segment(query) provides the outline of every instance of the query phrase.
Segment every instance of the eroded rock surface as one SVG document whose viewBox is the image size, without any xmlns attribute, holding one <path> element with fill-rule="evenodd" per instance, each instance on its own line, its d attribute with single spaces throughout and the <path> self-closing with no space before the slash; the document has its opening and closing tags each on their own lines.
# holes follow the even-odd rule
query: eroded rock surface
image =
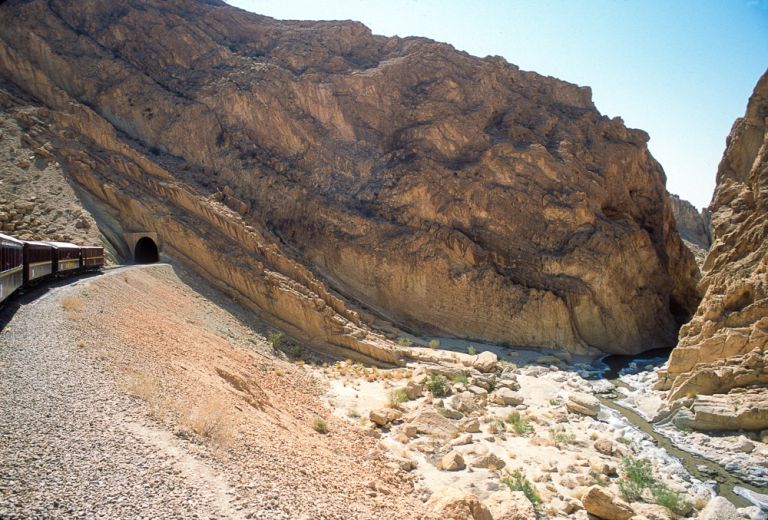
<svg viewBox="0 0 768 520">
<path fill-rule="evenodd" d="M 680 198 L 674 194 L 669 194 L 670 201 L 677 229 L 684 243 L 693 253 L 699 266 L 702 266 L 712 242 L 711 213 L 708 207 L 699 211 L 689 202 Z"/>
<path fill-rule="evenodd" d="M 646 149 L 647 134 L 598 114 L 589 89 L 520 70 L 499 57 L 476 58 L 424 38 L 384 38 L 353 22 L 285 22 L 247 13 L 218 2 L 141 0 L 119 7 L 96 1 L 10 1 L 0 7 L 0 74 L 45 104 L 36 115 L 56 123 L 50 152 L 61 159 L 71 176 L 126 226 L 156 231 L 170 253 L 197 265 L 198 272 L 222 284 L 287 331 L 309 341 L 329 343 L 393 361 L 399 356 L 380 348 L 341 298 L 364 303 L 372 312 L 413 330 L 521 345 L 627 353 L 674 344 L 678 326 L 698 304 L 695 262 L 676 233 L 662 169 Z"/>
<path fill-rule="evenodd" d="M 767 383 L 765 352 L 768 347 L 768 80 L 767 73 L 759 81 L 749 101 L 745 116 L 736 121 L 728 138 L 726 150 L 718 170 L 717 185 L 712 205 L 713 213 L 714 242 L 704 265 L 701 286 L 706 293 L 693 319 L 681 329 L 679 344 L 672 353 L 665 371 L 660 372 L 659 389 L 671 389 L 670 396 L 673 400 L 687 395 L 725 393 L 737 387 Z"/>
</svg>

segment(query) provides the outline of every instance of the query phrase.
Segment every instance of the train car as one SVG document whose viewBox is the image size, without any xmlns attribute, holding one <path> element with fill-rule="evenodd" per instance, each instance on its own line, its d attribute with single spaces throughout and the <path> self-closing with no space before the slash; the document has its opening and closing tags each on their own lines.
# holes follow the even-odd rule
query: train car
<svg viewBox="0 0 768 520">
<path fill-rule="evenodd" d="M 54 274 L 61 275 L 65 275 L 73 273 L 81 268 L 81 247 L 74 244 L 59 242 L 45 242 L 53 247 L 54 257 Z"/>
<path fill-rule="evenodd" d="M 105 259 L 104 258 L 104 249 L 100 246 L 81 246 L 82 256 L 82 270 L 97 270 L 104 266 Z"/>
<path fill-rule="evenodd" d="M 52 275 L 54 271 L 54 247 L 47 243 L 32 241 L 24 241 L 23 257 L 24 261 L 24 284 L 31 283 L 46 277 Z"/>
<path fill-rule="evenodd" d="M 0 303 L 4 302 L 13 293 L 23 284 L 23 242 L 8 236 L 0 234 Z"/>
</svg>

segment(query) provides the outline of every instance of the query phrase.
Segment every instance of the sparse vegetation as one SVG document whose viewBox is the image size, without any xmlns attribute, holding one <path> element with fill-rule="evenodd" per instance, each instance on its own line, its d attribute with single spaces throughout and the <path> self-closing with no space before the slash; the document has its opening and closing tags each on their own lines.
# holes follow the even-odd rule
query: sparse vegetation
<svg viewBox="0 0 768 520">
<path fill-rule="evenodd" d="M 327 434 L 329 430 L 326 422 L 323 418 L 319 417 L 315 417 L 312 426 L 315 431 L 321 434 Z"/>
<path fill-rule="evenodd" d="M 438 349 L 440 345 L 440 341 L 437 339 L 431 339 L 428 344 L 429 348 L 434 349 Z"/>
<path fill-rule="evenodd" d="M 227 404 L 224 400 L 218 399 L 211 399 L 202 403 L 192 410 L 186 417 L 182 419 L 182 429 L 195 434 L 204 439 L 212 441 L 221 446 L 226 446 L 231 441 L 232 433 L 232 424 L 225 412 Z"/>
<path fill-rule="evenodd" d="M 270 332 L 267 337 L 267 339 L 271 345 L 273 350 L 277 350 L 281 347 L 283 343 L 284 337 L 283 333 L 279 332 Z"/>
<path fill-rule="evenodd" d="M 651 493 L 656 504 L 666 507 L 677 514 L 684 514 L 690 510 L 691 504 L 684 496 L 669 489 L 664 483 L 659 481 L 654 477 L 651 462 L 645 459 L 636 459 L 632 457 L 623 457 L 622 462 L 622 479 L 619 483 L 619 488 L 623 497 L 630 501 L 637 501 L 642 500 L 644 490 L 648 489 Z"/>
<path fill-rule="evenodd" d="M 520 470 L 515 470 L 510 477 L 507 477 L 501 480 L 512 491 L 522 491 L 531 503 L 535 506 L 540 505 L 542 501 L 540 496 L 535 487 L 523 474 Z"/>
<path fill-rule="evenodd" d="M 405 389 L 400 388 L 391 390 L 388 395 L 388 402 L 389 406 L 393 408 L 397 408 L 401 404 L 408 401 L 408 397 L 407 393 Z"/>
<path fill-rule="evenodd" d="M 523 435 L 534 431 L 533 427 L 527 419 L 523 418 L 519 412 L 515 411 L 510 413 L 506 419 L 507 423 L 511 424 L 515 433 L 519 435 Z"/>
<path fill-rule="evenodd" d="M 550 438 L 554 444 L 554 445 L 558 447 L 562 444 L 569 444 L 575 441 L 576 437 L 574 433 L 568 433 L 564 431 L 559 431 L 554 428 L 549 429 Z"/>
<path fill-rule="evenodd" d="M 467 353 L 470 355 L 475 355 L 477 354 L 477 350 L 475 346 L 471 345 L 467 348 Z"/>
<path fill-rule="evenodd" d="M 435 374 L 431 374 L 430 378 L 425 385 L 432 395 L 436 397 L 441 397 L 446 395 L 446 382 L 445 378 L 439 375 Z"/>
<path fill-rule="evenodd" d="M 553 398 L 549 400 L 549 404 L 553 406 L 558 406 L 561 404 L 560 400 L 556 398 Z"/>
<path fill-rule="evenodd" d="M 617 440 L 619 442 L 625 445 L 630 446 L 634 444 L 634 442 L 630 439 L 627 437 L 623 436 Z"/>
<path fill-rule="evenodd" d="M 450 379 L 455 383 L 468 384 L 468 376 L 465 374 L 457 374 Z"/>
<path fill-rule="evenodd" d="M 298 358 L 302 356 L 304 350 L 302 345 L 300 344 L 292 344 L 289 350 L 290 355 L 295 358 Z"/>
<path fill-rule="evenodd" d="M 397 341 L 398 345 L 406 347 L 408 347 L 412 346 L 413 342 L 409 339 L 404 337 L 400 337 Z"/>
<path fill-rule="evenodd" d="M 85 302 L 81 297 L 77 296 L 69 296 L 62 299 L 61 302 L 62 306 L 66 311 L 74 313 L 75 312 L 79 312 L 83 310 L 85 306 Z"/>
<path fill-rule="evenodd" d="M 609 482 L 607 478 L 602 474 L 598 473 L 594 471 L 591 471 L 590 474 L 593 480 L 594 484 L 598 485 L 602 487 L 606 486 Z"/>
</svg>

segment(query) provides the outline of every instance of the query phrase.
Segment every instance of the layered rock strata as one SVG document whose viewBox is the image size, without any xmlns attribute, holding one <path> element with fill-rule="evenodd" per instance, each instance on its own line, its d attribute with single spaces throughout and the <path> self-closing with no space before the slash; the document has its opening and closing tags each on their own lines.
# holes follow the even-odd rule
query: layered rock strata
<svg viewBox="0 0 768 520">
<path fill-rule="evenodd" d="M 672 353 L 666 369 L 660 373 L 659 389 L 670 389 L 670 398 L 675 399 L 688 395 L 727 393 L 735 388 L 768 385 L 768 369 L 766 361 L 768 346 L 768 73 L 759 80 L 749 101 L 745 116 L 736 121 L 728 138 L 726 150 L 718 169 L 717 184 L 712 205 L 713 214 L 714 242 L 704 264 L 701 285 L 705 295 L 692 321 L 681 328 L 679 344 Z M 768 409 L 768 390 L 762 397 L 763 415 Z"/>
<path fill-rule="evenodd" d="M 142 0 L 119 7 L 96 1 L 10 1 L 0 6 L 0 74 L 42 102 L 59 130 L 60 154 L 74 179 L 127 225 L 157 231 L 173 253 L 198 265 L 199 272 L 228 286 L 273 320 L 304 336 L 358 348 L 360 332 L 360 319 L 343 301 L 352 302 L 415 332 L 444 334 L 510 344 L 627 353 L 674 344 L 678 326 L 698 304 L 696 264 L 676 232 L 662 169 L 648 152 L 646 134 L 598 114 L 588 89 L 520 70 L 499 57 L 476 58 L 425 38 L 381 38 L 355 22 L 284 22 L 243 12 L 216 1 Z"/>
</svg>

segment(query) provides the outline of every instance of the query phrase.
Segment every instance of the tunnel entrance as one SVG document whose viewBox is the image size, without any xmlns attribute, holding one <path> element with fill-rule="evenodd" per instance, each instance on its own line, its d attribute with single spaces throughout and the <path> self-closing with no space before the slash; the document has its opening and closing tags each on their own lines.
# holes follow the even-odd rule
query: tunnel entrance
<svg viewBox="0 0 768 520">
<path fill-rule="evenodd" d="M 134 250 L 134 259 L 136 263 L 144 264 L 157 262 L 159 259 L 159 255 L 157 246 L 154 240 L 146 236 L 139 239 L 136 243 Z"/>
</svg>

